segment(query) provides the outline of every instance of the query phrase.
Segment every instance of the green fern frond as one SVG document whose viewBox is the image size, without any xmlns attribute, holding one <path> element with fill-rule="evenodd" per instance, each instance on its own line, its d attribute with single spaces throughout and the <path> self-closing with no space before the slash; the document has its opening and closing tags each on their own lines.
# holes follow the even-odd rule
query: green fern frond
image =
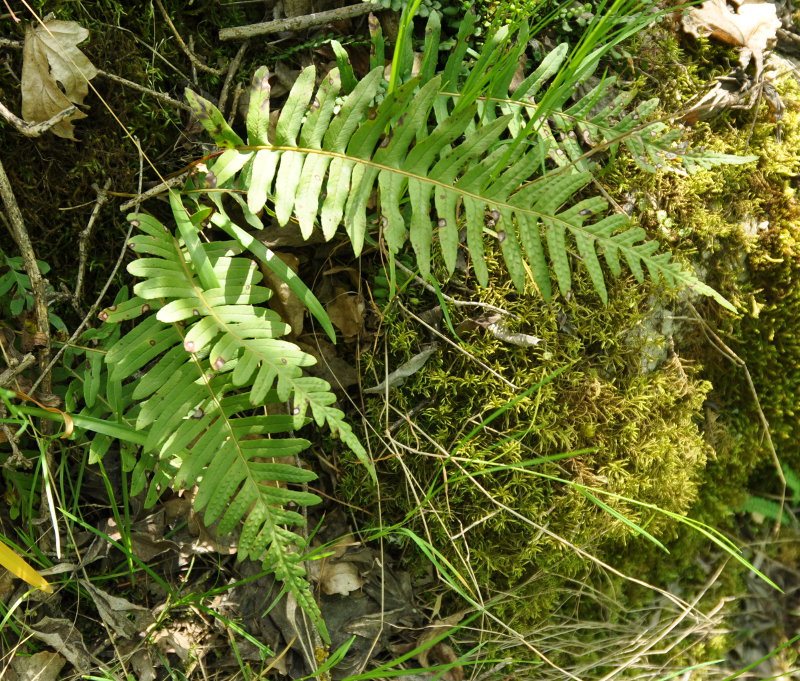
<svg viewBox="0 0 800 681">
<path fill-rule="evenodd" d="M 450 274 L 455 268 L 462 229 L 478 283 L 486 285 L 485 245 L 488 238 L 498 242 L 514 286 L 523 289 L 528 272 L 546 300 L 552 295 L 551 272 L 563 294 L 572 286 L 570 248 L 573 243 L 602 301 L 608 299 L 601 256 L 612 275 L 621 275 L 621 258 L 640 281 L 646 274 L 671 286 L 688 286 L 730 308 L 731 304 L 647 240 L 642 229 L 629 226 L 626 215 L 607 215 L 607 201 L 598 197 L 581 200 L 592 178 L 573 127 L 589 140 L 593 135 L 608 147 L 623 140 L 643 163 L 664 151 L 649 139 L 655 129 L 646 129 L 638 136 L 630 132 L 655 105 L 650 101 L 612 126 L 607 119 L 620 114 L 628 100 L 619 98 L 595 114 L 603 95 L 599 87 L 549 121 L 524 120 L 518 111 L 504 114 L 516 101 L 495 102 L 482 94 L 508 88 L 520 54 L 520 40 L 511 47 L 503 28 L 488 43 L 462 84 L 452 68 L 424 83 L 418 77 L 402 84 L 377 104 L 383 70 L 374 68 L 342 100 L 338 68 L 325 75 L 316 89 L 314 67 L 305 69 L 294 85 L 278 119 L 272 140 L 259 114 L 268 108 L 267 72 L 263 66 L 254 77 L 247 120 L 249 144 L 225 151 L 208 170 L 217 188 L 246 190 L 248 214 L 254 215 L 271 199 L 280 225 L 294 217 L 307 238 L 318 222 L 326 240 L 343 224 L 357 255 L 361 251 L 368 227 L 368 205 L 377 190 L 380 198 L 380 228 L 392 256 L 410 241 L 423 277 L 428 277 L 435 243 Z M 558 70 L 567 53 L 555 49 L 535 73 L 516 89 L 514 97 L 529 102 L 549 76 Z M 186 93 L 196 111 L 209 112 L 213 106 L 195 94 Z M 214 141 L 228 147 L 232 134 L 221 128 Z M 462 87 L 457 99 L 442 94 L 445 85 Z M 490 65 L 500 73 L 499 86 L 489 82 Z M 209 115 L 206 128 L 219 129 L 218 117 Z M 700 164 L 731 161 L 709 157 Z M 224 214 L 220 200 L 217 214 Z"/>
<path fill-rule="evenodd" d="M 243 522 L 238 555 L 265 561 L 286 584 L 324 633 L 324 625 L 305 577 L 302 561 L 303 538 L 289 528 L 304 524 L 304 516 L 285 507 L 290 503 L 305 507 L 319 502 L 318 496 L 286 486 L 315 480 L 316 475 L 294 464 L 294 458 L 310 443 L 285 434 L 306 424 L 311 416 L 318 425 L 327 425 L 367 463 L 366 453 L 335 403 L 329 384 L 321 379 L 303 375 L 303 367 L 313 364 L 314 358 L 280 337 L 290 330 L 275 313 L 262 305 L 272 292 L 260 284 L 262 276 L 252 259 L 239 256 L 243 247 L 236 241 L 205 243 L 198 237 L 202 225 L 211 218 L 212 208 L 204 208 L 190 215 L 176 195 L 171 201 L 180 239 L 152 216 L 141 214 L 128 216 L 141 233 L 131 238 L 129 246 L 142 257 L 129 264 L 128 271 L 141 279 L 134 288 L 134 298 L 101 314 L 109 322 L 136 319 L 138 323 L 109 349 L 106 358 L 110 385 L 132 386 L 124 417 L 145 435 L 142 457 L 133 474 L 133 493 L 143 490 L 147 471 L 156 471 L 146 499 L 152 504 L 166 486 L 196 488 L 195 507 L 224 535 Z M 255 408 L 281 404 L 290 413 L 253 415 Z"/>
</svg>

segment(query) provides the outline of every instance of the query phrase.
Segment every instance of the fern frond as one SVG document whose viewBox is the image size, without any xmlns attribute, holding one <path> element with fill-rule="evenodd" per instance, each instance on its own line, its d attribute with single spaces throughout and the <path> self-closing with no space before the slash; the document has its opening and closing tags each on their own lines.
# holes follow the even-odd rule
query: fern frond
<svg viewBox="0 0 800 681">
<path fill-rule="evenodd" d="M 570 248 L 574 245 L 602 301 L 608 300 L 601 258 L 613 275 L 621 275 L 621 258 L 640 281 L 646 274 L 671 286 L 686 285 L 730 308 L 730 303 L 646 240 L 643 230 L 629 226 L 625 215 L 607 215 L 608 203 L 600 197 L 584 198 L 591 176 L 576 131 L 586 139 L 598 138 L 607 148 L 624 141 L 642 164 L 667 153 L 652 140 L 655 128 L 646 128 L 640 136 L 625 137 L 656 104 L 647 102 L 612 125 L 608 119 L 621 114 L 628 100 L 620 96 L 600 110 L 603 91 L 600 86 L 570 107 L 552 114 L 548 122 L 522 118 L 517 102 L 529 104 L 548 77 L 560 68 L 567 51 L 555 50 L 536 71 L 517 88 L 513 98 L 499 103 L 481 93 L 507 90 L 520 54 L 520 40 L 511 47 L 503 30 L 491 39 L 462 84 L 450 61 L 442 75 L 423 83 L 417 78 L 402 84 L 375 106 L 382 78 L 381 69 L 374 69 L 341 100 L 338 68 L 325 75 L 316 89 L 313 67 L 308 67 L 294 85 L 278 120 L 274 139 L 265 139 L 264 126 L 254 126 L 255 112 L 267 106 L 266 70 L 258 71 L 250 101 L 248 145 L 225 151 L 210 168 L 212 176 L 229 178 L 226 186 L 246 190 L 248 214 L 255 215 L 270 197 L 280 225 L 295 217 L 304 236 L 309 236 L 318 220 L 328 240 L 342 223 L 357 255 L 361 251 L 367 230 L 367 205 L 377 191 L 380 198 L 380 227 L 390 253 L 396 254 L 410 241 L 423 277 L 428 277 L 435 242 L 450 274 L 454 271 L 462 228 L 478 283 L 487 285 L 486 239 L 498 241 L 511 279 L 518 288 L 524 287 L 527 268 L 545 299 L 552 295 L 551 270 L 562 293 L 571 288 Z M 456 84 L 463 88 L 459 98 L 443 97 L 443 89 Z M 206 111 L 213 105 L 192 94 L 193 107 Z M 488 81 L 488 65 L 495 65 L 499 85 Z M 226 174 L 238 151 L 240 173 Z M 217 144 L 229 144 L 230 134 L 220 132 Z M 669 133 L 664 134 L 661 145 L 674 142 Z M 707 157 L 706 164 L 727 159 Z M 216 216 L 225 214 L 220 200 Z M 342 106 L 334 113 L 337 96 Z"/>
<path fill-rule="evenodd" d="M 165 486 L 196 487 L 195 505 L 209 523 L 218 522 L 217 531 L 224 535 L 243 521 L 238 555 L 261 560 L 270 565 L 324 633 L 324 625 L 306 579 L 301 557 L 305 541 L 290 528 L 304 524 L 304 516 L 285 507 L 289 502 L 303 507 L 320 502 L 318 496 L 286 486 L 315 480 L 316 475 L 294 464 L 294 458 L 310 444 L 305 440 L 285 435 L 313 419 L 320 425 L 327 425 L 367 463 L 366 453 L 346 422 L 327 381 L 303 375 L 303 368 L 316 361 L 296 346 L 279 338 L 290 330 L 275 313 L 262 305 L 272 293 L 260 283 L 262 276 L 252 259 L 238 257 L 243 247 L 236 241 L 205 243 L 199 239 L 200 226 L 210 219 L 224 225 L 224 216 L 206 207 L 190 215 L 177 195 L 171 199 L 180 239 L 153 217 L 143 214 L 128 216 L 141 232 L 130 240 L 131 249 L 144 256 L 130 264 L 128 270 L 139 278 L 132 300 L 102 313 L 109 322 L 140 318 L 137 324 L 111 347 L 106 356 L 110 385 L 133 386 L 124 416 L 145 434 L 142 458 L 133 473 L 134 494 L 145 486 L 145 472 L 156 470 L 146 501 L 153 503 Z M 253 409 L 280 404 L 290 413 L 253 415 Z M 284 128 L 288 140 L 294 133 Z"/>
</svg>

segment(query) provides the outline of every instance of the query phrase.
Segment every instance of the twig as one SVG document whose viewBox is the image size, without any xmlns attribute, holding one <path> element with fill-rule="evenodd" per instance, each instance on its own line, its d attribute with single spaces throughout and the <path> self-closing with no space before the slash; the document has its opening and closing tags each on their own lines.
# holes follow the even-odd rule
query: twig
<svg viewBox="0 0 800 681">
<path fill-rule="evenodd" d="M 147 88 L 135 82 L 105 71 L 98 70 L 98 74 L 123 85 L 147 94 L 173 107 L 188 111 L 192 111 L 189 105 L 174 99 L 164 93 Z"/>
<path fill-rule="evenodd" d="M 515 385 L 489 366 L 475 357 L 465 350 L 459 345 L 442 334 L 408 309 L 404 305 L 398 301 L 398 304 L 403 311 L 417 322 L 423 325 L 430 331 L 452 346 L 457 350 L 471 359 L 484 369 L 496 377 L 514 390 L 521 390 L 521 388 Z"/>
<path fill-rule="evenodd" d="M 692 304 L 687 303 L 695 320 L 699 322 L 704 333 L 719 352 L 734 364 L 743 370 L 750 391 L 754 401 L 759 421 L 763 429 L 768 449 L 770 453 L 779 479 L 783 488 L 781 496 L 780 510 L 774 531 L 776 535 L 780 531 L 783 511 L 786 499 L 787 484 L 775 446 L 771 437 L 770 426 L 761 406 L 759 398 L 746 362 L 742 359 L 729 347 L 721 339 L 701 316 Z"/>
<path fill-rule="evenodd" d="M 371 2 L 365 2 L 360 4 L 347 6 L 341 8 L 273 21 L 221 29 L 219 33 L 219 40 L 233 40 L 250 38 L 256 36 L 286 31 L 297 31 L 316 26 L 361 16 L 368 14 L 380 8 Z"/>
<path fill-rule="evenodd" d="M 216 69 L 203 63 L 186 44 L 183 40 L 169 16 L 161 1 L 162 0 L 155 0 L 158 7 L 176 39 L 180 48 L 186 55 L 195 67 L 208 73 L 219 76 L 224 72 L 224 69 Z"/>
<path fill-rule="evenodd" d="M 133 230 L 133 223 L 129 223 L 128 231 L 125 237 L 121 251 L 112 271 L 95 301 L 79 325 L 69 338 L 60 348 L 50 362 L 45 371 L 49 371 L 55 364 L 66 350 L 78 337 L 82 332 L 96 312 L 106 293 L 117 273 L 124 259 L 127 249 L 127 245 Z M 143 155 L 138 138 L 132 137 L 139 151 L 139 163 L 140 161 L 138 196 L 133 201 L 137 206 L 141 196 L 141 190 L 143 171 Z M 35 390 L 42 377 L 41 374 L 38 380 L 34 383 L 31 389 L 31 393 Z"/>
<path fill-rule="evenodd" d="M 17 116 L 0 102 L 0 115 L 8 122 L 12 125 L 22 134 L 28 137 L 38 137 L 62 121 L 68 118 L 77 112 L 77 108 L 74 104 L 68 107 L 47 120 L 39 123 L 30 123 L 22 119 Z"/>
<path fill-rule="evenodd" d="M 97 218 L 102 207 L 108 200 L 108 196 L 107 192 L 111 185 L 111 180 L 108 178 L 102 190 L 95 184 L 93 187 L 97 193 L 97 198 L 92 212 L 85 228 L 79 233 L 79 262 L 74 293 L 73 296 L 77 305 L 80 301 L 85 275 L 87 255 L 87 244 Z"/>
<path fill-rule="evenodd" d="M 182 183 L 191 171 L 188 170 L 180 174 L 167 179 L 143 193 L 138 194 L 133 198 L 127 201 L 120 206 L 120 211 L 124 212 L 134 206 L 136 206 L 143 201 L 155 195 L 162 193 L 170 188 L 178 185 Z"/>
<path fill-rule="evenodd" d="M 45 283 L 41 273 L 31 241 L 8 177 L 0 160 L 0 196 L 5 207 L 5 213 L 8 218 L 10 230 L 23 258 L 24 267 L 29 278 L 34 299 L 37 330 L 37 344 L 42 346 L 39 356 L 40 367 L 45 367 L 48 363 L 50 352 L 50 335 Z M 44 390 L 49 393 L 53 384 L 46 369 L 39 378 L 39 382 L 44 382 Z"/>
<path fill-rule="evenodd" d="M 237 84 L 234 93 L 231 109 L 228 116 L 228 122 L 231 127 L 234 123 L 238 109 L 240 99 L 243 92 L 243 87 L 241 82 Z"/>
<path fill-rule="evenodd" d="M 35 363 L 36 359 L 34 355 L 30 353 L 27 353 L 14 365 L 9 364 L 9 367 L 0 374 L 0 387 L 6 387 L 14 378 L 25 370 L 30 366 Z"/>
<path fill-rule="evenodd" d="M 503 309 L 487 303 L 476 301 L 462 301 L 440 292 L 443 299 L 457 307 L 478 307 L 487 309 L 512 318 L 516 320 L 520 319 L 518 316 Z M 430 284 L 420 277 L 416 275 L 414 271 L 408 268 L 398 261 L 394 261 L 396 266 L 408 274 L 414 277 L 415 283 L 417 283 L 430 292 L 436 294 L 436 289 Z"/>
<path fill-rule="evenodd" d="M 228 96 L 230 85 L 235 75 L 238 71 L 245 53 L 249 46 L 249 41 L 245 41 L 240 47 L 230 64 L 223 84 L 219 98 L 218 108 L 223 115 L 225 114 L 225 106 Z"/>
</svg>

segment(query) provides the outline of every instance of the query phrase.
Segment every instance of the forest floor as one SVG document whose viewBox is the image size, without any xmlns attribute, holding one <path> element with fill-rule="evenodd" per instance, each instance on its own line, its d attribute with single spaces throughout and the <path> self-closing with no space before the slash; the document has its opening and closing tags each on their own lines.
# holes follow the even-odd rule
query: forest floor
<svg viewBox="0 0 800 681">
<path fill-rule="evenodd" d="M 710 302 L 682 299 L 628 275 L 609 283 L 609 305 L 604 308 L 588 275 L 575 274 L 574 289 L 550 303 L 498 280 L 499 246 L 487 255 L 492 284 L 482 290 L 460 262 L 454 280 L 441 290 L 421 278 L 408 252 L 397 259 L 401 296 L 392 297 L 384 267 L 385 250 L 377 238 L 356 258 L 345 239 L 305 241 L 295 223 L 282 228 L 266 214 L 258 238 L 300 275 L 323 305 L 337 333 L 337 345 L 326 339 L 302 302 L 274 277 L 272 308 L 292 328 L 290 339 L 319 362 L 313 374 L 329 382 L 377 465 L 379 487 L 340 441 L 307 427 L 302 434 L 313 442 L 302 463 L 318 475 L 306 489 L 323 499 L 305 512 L 309 576 L 331 639 L 326 642 L 272 572 L 236 557 L 238 532 L 219 537 L 193 506 L 195 490 L 168 491 L 148 507 L 144 493 L 130 496 L 132 448 L 117 443 L 57 438 L 42 424 L 13 431 L 6 412 L 0 437 L 0 535 L 55 587 L 55 594 L 30 588 L 7 571 L 0 575 L 0 678 L 10 681 L 319 678 L 351 679 L 658 679 L 800 678 L 800 556 L 797 517 L 800 487 L 795 406 L 800 356 L 792 339 L 799 323 L 793 296 L 800 266 L 798 232 L 769 230 L 794 218 L 800 88 L 782 82 L 797 78 L 792 7 L 777 6 L 780 28 L 756 21 L 727 30 L 753 30 L 754 38 L 725 46 L 673 15 L 618 46 L 602 67 L 638 93 L 633 106 L 657 94 L 676 115 L 690 143 L 724 153 L 775 160 L 730 164 L 694 175 L 643 174 L 622 146 L 593 181 L 617 212 L 631 214 L 651 237 L 703 272 L 741 311 L 730 315 Z M 0 384 L 59 411 L 97 397 L 99 370 L 89 358 L 57 364 L 50 379 L 34 386 L 41 370 L 82 323 L 91 330 L 76 343 L 96 347 L 101 313 L 130 288 L 127 212 L 138 209 L 165 220 L 170 210 L 164 187 L 185 183 L 188 169 L 217 151 L 182 94 L 187 87 L 216 105 L 235 131 L 244 131 L 252 74 L 264 63 L 270 68 L 271 108 L 278 111 L 303 68 L 314 63 L 321 74 L 336 66 L 338 40 L 360 81 L 374 62 L 377 21 L 385 38 L 388 69 L 401 14 L 377 5 L 320 17 L 312 14 L 342 7 L 331 0 L 284 2 L 8 1 L 0 20 L 0 105 L 32 121 L 22 90 L 37 88 L 23 64 L 23 40 L 52 11 L 66 40 L 96 67 L 76 116 L 41 134 L 8 114 L 0 128 L 3 167 L 45 282 L 51 326 L 43 342 L 36 322 L 37 293 L 25 269 L 8 194 L 0 237 L 0 347 L 7 370 L 33 351 L 36 366 L 0 375 Z M 572 3 L 531 37 L 523 68 L 590 27 L 595 6 Z M 542 456 L 545 479 L 520 479 L 499 454 L 472 476 L 455 457 L 488 457 L 495 448 L 515 464 Z M 717 526 L 721 541 L 650 512 L 656 506 Z M 453 42 L 464 7 L 443 3 L 442 62 Z M 618 511 L 586 492 L 596 487 L 652 505 Z M 57 72 L 43 54 L 24 57 L 30 69 Z M 782 294 L 771 298 L 765 284 L 780 265 Z M 252 37 L 230 28 L 279 20 Z M 414 50 L 423 51 L 425 17 L 415 19 Z M 779 38 L 777 52 L 788 75 L 766 57 Z M 673 551 L 654 552 L 647 529 Z M 424 498 L 440 479 L 441 499 Z M 501 1 L 497 13 L 523 11 Z M 640 532 L 620 516 L 630 511 Z M 562 463 L 556 453 L 579 452 Z"/>
</svg>

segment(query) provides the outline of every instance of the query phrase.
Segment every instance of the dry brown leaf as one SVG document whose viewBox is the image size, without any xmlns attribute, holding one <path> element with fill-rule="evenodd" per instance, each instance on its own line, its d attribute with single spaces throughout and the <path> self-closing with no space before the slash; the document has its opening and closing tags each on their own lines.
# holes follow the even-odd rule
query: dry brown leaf
<svg viewBox="0 0 800 681">
<path fill-rule="evenodd" d="M 341 332 L 345 340 L 350 340 L 356 338 L 364 328 L 364 318 L 365 306 L 363 298 L 357 293 L 344 290 L 340 287 L 336 287 L 334 297 L 327 305 L 326 309 L 331 321 Z"/>
<path fill-rule="evenodd" d="M 75 668 L 79 674 L 86 673 L 93 667 L 94 663 L 91 655 L 85 645 L 81 632 L 77 629 L 72 621 L 60 618 L 44 617 L 36 623 L 36 630 L 32 627 L 26 630 L 30 635 L 46 644 L 65 657 Z"/>
<path fill-rule="evenodd" d="M 684 15 L 682 23 L 685 31 L 697 37 L 713 37 L 726 43 L 740 47 L 740 61 L 742 68 L 746 68 L 752 56 L 756 65 L 756 80 L 760 77 L 763 68 L 764 54 L 769 45 L 775 41 L 777 29 L 781 27 L 781 21 L 777 18 L 776 5 L 768 2 L 737 2 L 739 8 L 735 13 L 724 0 L 708 0 L 698 7 L 692 8 Z"/>
<path fill-rule="evenodd" d="M 25 121 L 32 123 L 43 122 L 73 104 L 82 105 L 88 91 L 88 81 L 97 75 L 98 71 L 83 53 L 76 46 L 88 38 L 89 32 L 77 23 L 69 21 L 49 21 L 44 24 L 28 27 L 24 45 L 21 87 L 22 93 L 22 114 Z M 75 140 L 72 121 L 86 117 L 81 111 L 54 126 L 51 130 L 58 136 Z"/>
<path fill-rule="evenodd" d="M 15 656 L 11 663 L 14 671 L 16 672 L 18 681 L 56 681 L 61 670 L 67 662 L 66 658 L 55 652 L 43 651 L 29 656 Z"/>
<path fill-rule="evenodd" d="M 268 303 L 271 309 L 278 313 L 283 321 L 289 325 L 295 335 L 301 334 L 303 329 L 303 323 L 306 307 L 300 299 L 292 292 L 287 283 L 280 278 L 267 266 L 262 263 L 260 267 L 267 285 L 275 294 L 270 299 Z M 297 274 L 299 266 L 299 260 L 294 254 L 279 252 L 275 252 L 277 256 Z"/>
</svg>

